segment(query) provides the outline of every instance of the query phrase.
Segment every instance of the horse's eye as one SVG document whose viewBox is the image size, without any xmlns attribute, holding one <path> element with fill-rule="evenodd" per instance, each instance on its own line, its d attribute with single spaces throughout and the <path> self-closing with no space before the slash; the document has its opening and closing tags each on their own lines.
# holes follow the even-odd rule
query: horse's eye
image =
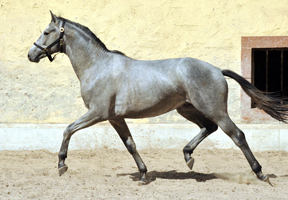
<svg viewBox="0 0 288 200">
<path fill-rule="evenodd" d="M 44 32 L 44 35 L 49 35 L 49 33 L 48 32 Z"/>
</svg>

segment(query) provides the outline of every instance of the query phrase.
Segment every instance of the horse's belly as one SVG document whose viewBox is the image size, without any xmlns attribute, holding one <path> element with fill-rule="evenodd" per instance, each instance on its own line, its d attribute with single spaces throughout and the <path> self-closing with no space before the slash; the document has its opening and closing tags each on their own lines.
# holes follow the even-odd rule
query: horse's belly
<svg viewBox="0 0 288 200">
<path fill-rule="evenodd" d="M 155 100 L 151 99 L 147 100 L 144 99 L 140 100 L 142 101 L 119 104 L 115 103 L 115 114 L 116 116 L 120 116 L 126 118 L 140 118 L 153 117 L 158 116 L 173 110 L 179 107 L 185 103 L 187 99 L 177 96 L 176 96 L 168 98 Z"/>
</svg>

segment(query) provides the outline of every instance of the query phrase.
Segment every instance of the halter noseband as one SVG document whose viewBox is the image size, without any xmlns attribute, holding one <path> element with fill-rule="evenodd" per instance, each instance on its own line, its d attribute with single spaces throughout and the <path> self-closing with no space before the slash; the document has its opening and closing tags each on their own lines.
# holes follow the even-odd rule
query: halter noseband
<svg viewBox="0 0 288 200">
<path fill-rule="evenodd" d="M 60 52 L 63 53 L 63 39 L 65 28 L 64 30 L 65 21 L 63 21 L 62 26 L 60 30 L 60 35 L 58 39 L 56 40 L 51 44 L 44 48 L 39 45 L 35 42 L 34 45 L 40 49 L 45 52 L 46 55 L 49 59 L 51 63 L 54 60 L 55 56 L 52 58 L 52 57 L 48 50 L 52 48 L 55 45 L 59 43 L 60 45 Z"/>
</svg>

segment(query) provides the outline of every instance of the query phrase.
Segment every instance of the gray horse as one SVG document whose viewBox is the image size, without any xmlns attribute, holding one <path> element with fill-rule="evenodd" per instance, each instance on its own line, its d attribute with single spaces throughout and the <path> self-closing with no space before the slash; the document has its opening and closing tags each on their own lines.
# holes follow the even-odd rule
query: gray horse
<svg viewBox="0 0 288 200">
<path fill-rule="evenodd" d="M 135 160 L 140 172 L 140 183 L 147 184 L 146 175 L 147 169 L 136 149 L 133 139 L 124 118 L 143 118 L 157 116 L 176 109 L 178 113 L 188 120 L 197 124 L 201 130 L 199 134 L 187 144 L 183 150 L 185 161 L 191 170 L 195 160 L 190 156 L 198 144 L 219 127 L 226 133 L 243 152 L 251 167 L 259 179 L 270 183 L 268 176 L 262 173 L 260 164 L 256 160 L 247 143 L 244 134 L 231 120 L 227 112 L 227 101 L 228 87 L 224 76 L 230 77 L 238 82 L 246 93 L 256 102 L 258 108 L 262 109 L 275 119 L 285 122 L 287 115 L 288 107 L 282 100 L 265 95 L 242 77 L 229 70 L 222 70 L 202 61 L 191 58 L 184 58 L 149 61 L 135 60 L 118 51 L 110 51 L 87 27 L 55 15 L 51 12 L 52 19 L 50 23 L 30 50 L 28 56 L 29 60 L 33 62 L 39 62 L 41 58 L 47 57 L 53 62 L 52 53 L 63 52 L 68 56 L 81 85 L 81 94 L 88 112 L 66 128 L 64 132 L 62 144 L 59 154 L 58 168 L 60 177 L 68 168 L 64 162 L 67 157 L 68 146 L 71 136 L 77 131 L 103 121 L 108 120 L 118 133 L 124 144 Z"/>
</svg>

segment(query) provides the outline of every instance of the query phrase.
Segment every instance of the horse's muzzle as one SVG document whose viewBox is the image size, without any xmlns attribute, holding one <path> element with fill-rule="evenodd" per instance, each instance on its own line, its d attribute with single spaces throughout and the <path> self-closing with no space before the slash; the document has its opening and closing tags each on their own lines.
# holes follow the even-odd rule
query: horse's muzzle
<svg viewBox="0 0 288 200">
<path fill-rule="evenodd" d="M 28 54 L 28 58 L 30 62 L 34 62 L 38 63 L 40 61 L 40 57 L 39 56 L 33 59 L 32 58 L 30 55 L 31 54 Z"/>
<path fill-rule="evenodd" d="M 28 53 L 28 58 L 30 62 L 31 60 L 31 58 L 29 54 Z"/>
</svg>

